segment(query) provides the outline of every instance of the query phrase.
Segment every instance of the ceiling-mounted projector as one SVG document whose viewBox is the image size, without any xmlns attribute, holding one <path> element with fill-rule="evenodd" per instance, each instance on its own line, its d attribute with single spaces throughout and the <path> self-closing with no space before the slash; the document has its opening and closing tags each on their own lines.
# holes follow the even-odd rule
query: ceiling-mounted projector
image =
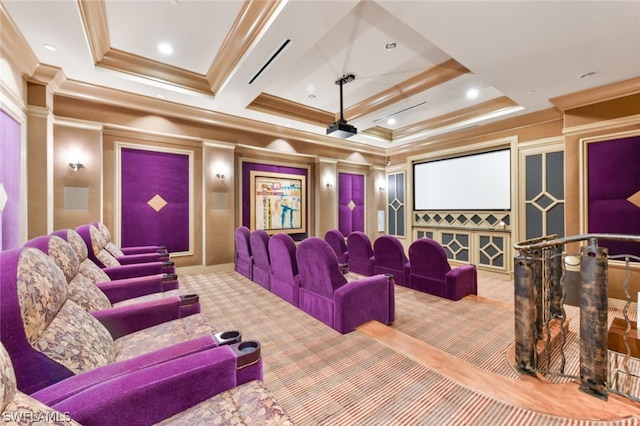
<svg viewBox="0 0 640 426">
<path fill-rule="evenodd" d="M 340 119 L 327 127 L 326 132 L 327 135 L 335 136 L 340 138 L 345 139 L 357 134 L 357 128 L 348 124 L 344 118 L 343 109 L 343 85 L 355 80 L 355 76 L 352 74 L 344 75 L 334 83 L 340 86 Z"/>
</svg>

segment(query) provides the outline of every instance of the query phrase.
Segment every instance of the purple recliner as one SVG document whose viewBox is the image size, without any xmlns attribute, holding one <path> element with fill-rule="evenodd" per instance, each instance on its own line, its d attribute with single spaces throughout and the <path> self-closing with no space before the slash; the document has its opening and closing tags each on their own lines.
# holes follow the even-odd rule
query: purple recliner
<svg viewBox="0 0 640 426">
<path fill-rule="evenodd" d="M 413 242 L 409 248 L 410 270 L 410 287 L 414 289 L 441 297 L 456 301 L 468 295 L 477 295 L 477 272 L 474 265 L 463 265 L 452 269 L 449 264 L 443 247 L 436 241 L 426 238 L 422 238 Z"/>
<path fill-rule="evenodd" d="M 271 273 L 270 260 L 268 248 L 269 240 L 269 236 L 265 230 L 255 230 L 251 232 L 250 239 L 250 244 L 254 262 L 253 269 L 253 281 L 268 290 L 270 290 L 271 280 Z"/>
<path fill-rule="evenodd" d="M 177 358 L 138 359 L 123 366 L 117 371 L 102 368 L 74 376 L 29 395 L 18 390 L 13 362 L 4 346 L 0 345 L 0 418 L 12 424 L 41 424 L 77 426 L 81 424 L 98 426 L 120 424 L 125 417 L 128 425 L 199 424 L 219 423 L 221 419 L 238 419 L 246 422 L 259 417 L 265 424 L 293 425 L 287 415 L 261 380 L 261 373 L 245 380 L 238 379 L 238 372 L 244 355 L 231 347 L 202 348 L 184 352 Z M 251 401 L 251 404 L 236 404 L 229 401 Z"/>
<path fill-rule="evenodd" d="M 77 227 L 76 230 L 87 246 L 88 256 L 95 264 L 104 269 L 108 268 L 124 266 L 136 266 L 136 268 L 147 268 L 148 271 L 136 276 L 149 275 L 156 273 L 175 273 L 175 266 L 172 260 L 161 260 L 149 258 L 144 255 L 134 255 L 117 258 L 107 251 L 105 247 L 107 242 L 99 229 L 92 224 L 88 224 Z M 111 276 L 110 272 L 104 271 L 113 278 L 124 278 Z M 152 270 L 154 272 L 147 272 Z"/>
<path fill-rule="evenodd" d="M 250 243 L 250 237 L 251 231 L 246 226 L 240 226 L 235 231 L 235 243 L 236 247 L 235 256 L 235 270 L 239 273 L 251 280 L 253 279 L 253 267 L 254 263 Z"/>
<path fill-rule="evenodd" d="M 103 237 L 107 242 L 104 248 L 116 258 L 126 256 L 143 254 L 152 256 L 169 258 L 169 254 L 166 246 L 160 245 L 130 246 L 132 247 L 118 247 L 112 240 L 111 233 L 106 225 L 101 222 L 94 222 L 93 225 L 101 232 Z"/>
<path fill-rule="evenodd" d="M 296 252 L 297 248 L 294 241 L 290 235 L 284 233 L 280 233 L 272 236 L 269 240 L 268 246 L 271 263 L 271 292 L 277 295 L 294 306 L 298 307 L 299 279 Z"/>
<path fill-rule="evenodd" d="M 37 248 L 24 247 L 0 252 L 0 316 L 1 322 L 0 339 L 10 355 L 14 364 L 19 389 L 28 394 L 75 375 L 124 361 L 187 341 L 204 337 L 206 346 L 217 346 L 217 342 L 213 335 L 215 330 L 204 315 L 198 313 L 180 319 L 180 300 L 160 300 L 96 312 L 92 315 L 69 298 L 67 283 L 64 275 L 51 258 Z"/>
<path fill-rule="evenodd" d="M 156 263 L 150 263 L 135 265 L 124 265 L 116 267 L 101 268 L 88 258 L 88 249 L 84 241 L 74 229 L 63 229 L 54 232 L 50 235 L 59 237 L 66 241 L 76 254 L 79 262 L 79 272 L 102 290 L 113 304 L 129 299 L 157 293 L 168 292 L 179 288 L 179 283 L 176 275 L 160 273 L 160 269 Z"/>
<path fill-rule="evenodd" d="M 387 273 L 393 275 L 395 283 L 404 286 L 408 287 L 409 283 L 410 265 L 401 242 L 396 237 L 389 235 L 382 235 L 375 240 L 373 247 L 375 259 L 374 273 L 379 274 L 383 274 Z"/>
<path fill-rule="evenodd" d="M 349 271 L 352 272 L 363 275 L 370 276 L 374 274 L 375 266 L 375 258 L 371 242 L 369 238 L 365 233 L 358 231 L 354 231 L 348 235 L 347 240 L 348 259 Z"/>
<path fill-rule="evenodd" d="M 377 275 L 354 281 L 348 282 L 340 270 L 335 253 L 328 243 L 321 238 L 311 237 L 302 241 L 296 253 L 300 278 L 299 301 L 299 308 L 310 315 L 343 334 L 353 331 L 357 327 L 371 320 L 376 320 L 386 324 L 391 324 L 394 320 L 394 289 L 386 275 Z"/>
<path fill-rule="evenodd" d="M 339 263 L 348 263 L 348 255 L 347 246 L 344 235 L 340 231 L 336 229 L 331 229 L 325 233 L 324 240 L 329 244 L 336 254 Z"/>
</svg>

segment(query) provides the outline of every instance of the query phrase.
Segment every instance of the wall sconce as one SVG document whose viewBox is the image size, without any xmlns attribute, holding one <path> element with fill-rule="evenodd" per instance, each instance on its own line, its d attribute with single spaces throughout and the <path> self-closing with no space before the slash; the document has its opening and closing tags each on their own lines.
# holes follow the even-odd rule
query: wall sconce
<svg viewBox="0 0 640 426">
<path fill-rule="evenodd" d="M 77 171 L 80 169 L 85 167 L 83 164 L 78 161 L 74 162 L 69 163 L 70 168 L 75 171 Z"/>
<path fill-rule="evenodd" d="M 329 182 L 327 182 L 326 185 L 327 188 L 329 189 L 333 187 L 333 185 Z"/>
<path fill-rule="evenodd" d="M 215 175 L 218 180 L 222 181 L 224 178 L 225 177 L 223 173 L 216 173 L 216 175 Z"/>
<path fill-rule="evenodd" d="M 380 192 L 382 192 L 386 189 L 382 186 L 381 186 L 378 188 Z"/>
</svg>

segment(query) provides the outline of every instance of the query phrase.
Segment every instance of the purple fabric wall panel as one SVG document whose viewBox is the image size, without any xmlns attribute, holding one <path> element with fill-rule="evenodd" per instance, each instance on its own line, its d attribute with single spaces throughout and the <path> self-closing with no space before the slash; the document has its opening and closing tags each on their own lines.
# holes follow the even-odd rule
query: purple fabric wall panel
<svg viewBox="0 0 640 426">
<path fill-rule="evenodd" d="M 21 156 L 20 125 L 3 111 L 0 110 L 0 227 L 0 251 L 20 247 L 20 194 Z"/>
<path fill-rule="evenodd" d="M 281 173 L 304 176 L 308 182 L 308 173 L 306 169 L 291 167 L 245 162 L 242 164 L 242 225 L 250 228 L 251 224 L 251 171 L 258 171 L 276 173 Z M 307 237 L 308 233 L 301 233 L 299 234 L 290 234 L 293 239 L 297 241 L 303 240 Z M 308 183 L 305 198 L 308 208 Z M 308 213 L 305 221 L 308 225 Z"/>
<path fill-rule="evenodd" d="M 166 245 L 169 252 L 189 251 L 189 177 L 190 169 L 189 155 L 123 148 L 121 152 L 122 178 L 122 246 L 159 245 Z M 147 203 L 157 195 L 167 204 L 157 211 Z"/>
<path fill-rule="evenodd" d="M 640 235 L 640 195 L 636 195 L 635 202 L 628 200 L 640 191 L 640 170 L 637 165 L 640 158 L 640 136 L 601 142 L 594 142 L 587 145 L 588 163 L 588 233 L 608 233 Z M 640 245 L 629 242 L 600 241 L 600 245 L 609 248 L 609 255 L 620 254 L 632 254 L 640 256 Z"/>
<path fill-rule="evenodd" d="M 354 231 L 359 231 L 364 232 L 365 202 L 365 181 L 363 175 L 344 173 L 339 173 L 338 178 L 338 229 L 346 236 Z"/>
</svg>

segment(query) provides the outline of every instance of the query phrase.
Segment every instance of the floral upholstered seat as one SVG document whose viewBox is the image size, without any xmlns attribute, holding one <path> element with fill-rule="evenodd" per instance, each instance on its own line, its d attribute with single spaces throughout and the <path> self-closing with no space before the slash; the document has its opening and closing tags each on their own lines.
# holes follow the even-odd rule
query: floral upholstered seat
<svg viewBox="0 0 640 426">
<path fill-rule="evenodd" d="M 200 313 L 179 319 L 179 307 L 168 309 L 162 304 L 140 311 L 117 312 L 110 316 L 103 316 L 100 320 L 82 308 L 68 297 L 69 292 L 64 274 L 55 264 L 51 258 L 38 249 L 27 247 L 0 252 L 0 267 L 2 272 L 0 308 L 2 319 L 1 339 L 14 362 L 19 390 L 29 393 L 71 376 L 159 349 L 202 336 L 216 333 L 207 318 Z"/>
</svg>

